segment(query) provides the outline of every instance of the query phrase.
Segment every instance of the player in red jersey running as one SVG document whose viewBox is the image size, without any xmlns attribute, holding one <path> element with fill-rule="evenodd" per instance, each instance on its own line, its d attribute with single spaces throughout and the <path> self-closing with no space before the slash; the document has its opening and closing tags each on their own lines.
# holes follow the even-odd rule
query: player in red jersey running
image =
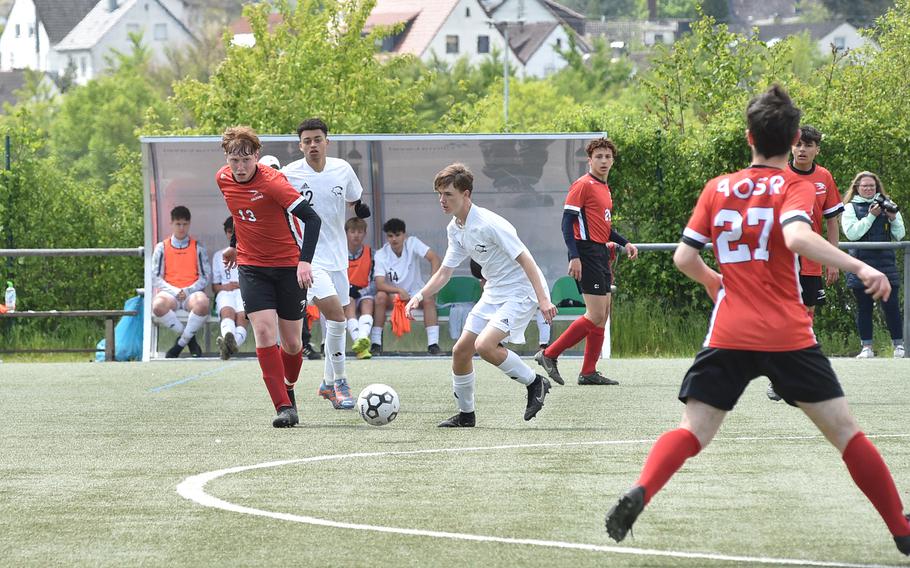
<svg viewBox="0 0 910 568">
<path fill-rule="evenodd" d="M 586 308 L 585 314 L 574 321 L 558 339 L 535 355 L 535 359 L 553 380 L 560 384 L 565 384 L 557 366 L 557 359 L 565 350 L 586 339 L 583 364 L 578 380 L 578 385 L 615 385 L 619 383 L 602 375 L 596 368 L 605 337 L 605 327 L 610 315 L 612 278 L 608 245 L 612 242 L 625 247 L 630 259 L 637 258 L 637 248 L 612 227 L 613 202 L 607 179 L 616 157 L 616 148 L 612 141 L 601 138 L 590 141 L 586 147 L 588 158 L 589 172 L 574 182 L 570 188 L 565 203 L 562 225 L 563 235 L 569 254 L 568 273 L 575 279 L 584 299 Z"/>
<path fill-rule="evenodd" d="M 751 100 L 747 108 L 747 138 L 752 150 L 751 167 L 710 180 L 701 194 L 673 259 L 680 271 L 705 287 L 715 304 L 706 341 L 683 380 L 679 397 L 686 407 L 679 428 L 663 434 L 653 446 L 635 485 L 609 510 L 606 520 L 607 533 L 617 542 L 623 540 L 644 507 L 688 458 L 695 456 L 713 439 L 726 415 L 732 409 L 750 381 L 761 374 L 769 377 L 776 391 L 789 403 L 799 407 L 839 451 L 854 481 L 881 514 L 901 553 L 910 555 L 910 526 L 890 472 L 875 446 L 865 437 L 851 413 L 834 371 L 818 345 L 800 295 L 796 254 L 857 274 L 873 298 L 887 298 L 892 291 L 887 276 L 833 246 L 812 230 L 811 222 L 815 199 L 814 186 L 787 168 L 787 150 L 797 141 L 800 113 L 782 87 L 775 86 Z M 721 274 L 706 266 L 698 251 L 711 241 Z"/>
<path fill-rule="evenodd" d="M 788 166 L 790 170 L 813 184 L 815 188 L 815 206 L 812 213 L 812 227 L 817 234 L 823 235 L 823 220 L 828 242 L 835 246 L 838 246 L 840 232 L 838 218 L 844 211 L 844 206 L 832 175 L 827 169 L 814 162 L 820 150 L 822 135 L 816 128 L 804 124 L 800 129 L 800 138 L 792 148 L 792 159 Z M 800 257 L 800 274 L 799 279 L 802 292 L 802 300 L 810 316 L 814 320 L 816 306 L 824 305 L 826 298 L 824 286 L 832 284 L 838 280 L 839 272 L 835 266 L 825 266 L 825 280 L 822 279 L 822 265 L 808 258 Z M 768 384 L 767 397 L 773 401 L 783 400 L 773 391 L 773 385 Z"/>
<path fill-rule="evenodd" d="M 233 219 L 235 230 L 231 245 L 223 254 L 227 265 L 237 264 L 242 299 L 255 336 L 257 358 L 261 367 L 265 384 L 277 412 L 273 427 L 291 427 L 299 422 L 293 389 L 299 375 L 302 359 L 301 325 L 306 303 L 304 289 L 312 283 L 311 264 L 322 220 L 279 171 L 258 164 L 261 143 L 253 130 L 247 127 L 236 127 L 225 130 L 221 143 L 228 163 L 216 173 L 216 180 Z M 302 235 L 297 218 L 305 224 Z M 277 344 L 280 335 L 281 349 Z"/>
</svg>

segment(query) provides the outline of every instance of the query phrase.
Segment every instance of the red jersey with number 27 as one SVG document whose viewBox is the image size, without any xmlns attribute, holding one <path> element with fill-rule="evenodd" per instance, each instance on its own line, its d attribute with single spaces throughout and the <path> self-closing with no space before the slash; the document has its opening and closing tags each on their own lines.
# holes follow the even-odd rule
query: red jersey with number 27
<svg viewBox="0 0 910 568">
<path fill-rule="evenodd" d="M 612 198 L 609 186 L 589 172 L 574 182 L 570 188 L 563 208 L 577 215 L 578 219 L 573 228 L 575 240 L 592 241 L 598 243 L 609 243 L 612 226 Z"/>
<path fill-rule="evenodd" d="M 703 190 L 683 234 L 683 242 L 699 248 L 711 241 L 723 280 L 723 286 L 717 297 L 704 347 L 776 352 L 804 349 L 817 344 L 806 309 L 802 302 L 797 255 L 786 247 L 781 227 L 790 222 L 811 222 L 815 198 L 815 186 L 791 171 L 763 166 L 752 167 L 710 180 Z"/>
<path fill-rule="evenodd" d="M 225 165 L 216 173 L 216 181 L 233 218 L 237 242 L 237 265 L 265 267 L 296 267 L 299 261 L 302 236 L 300 225 L 290 212 L 306 199 L 292 187 L 283 174 L 272 168 L 257 166 L 257 171 L 249 181 L 242 183 L 235 181 L 229 166 Z"/>
</svg>

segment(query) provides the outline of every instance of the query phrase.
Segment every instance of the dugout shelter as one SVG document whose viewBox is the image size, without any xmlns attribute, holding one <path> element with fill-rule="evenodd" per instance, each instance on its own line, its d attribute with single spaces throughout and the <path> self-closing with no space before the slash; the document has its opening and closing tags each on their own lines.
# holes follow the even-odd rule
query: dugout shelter
<svg viewBox="0 0 910 568">
<path fill-rule="evenodd" d="M 450 218 L 441 211 L 432 183 L 436 173 L 451 162 L 464 162 L 475 174 L 473 201 L 506 217 L 514 226 L 544 272 L 550 287 L 566 270 L 566 253 L 560 228 L 563 204 L 569 185 L 587 171 L 586 142 L 604 134 L 590 133 L 557 134 L 451 135 L 330 135 L 329 156 L 344 158 L 351 164 L 364 189 L 363 200 L 372 210 L 366 242 L 377 250 L 385 241 L 381 226 L 388 218 L 397 217 L 406 221 L 408 235 L 417 236 L 442 256 L 447 246 L 445 228 Z M 227 245 L 221 225 L 229 214 L 215 181 L 215 173 L 225 162 L 220 136 L 141 137 L 144 172 L 144 271 L 145 301 L 143 361 L 164 357 L 157 343 L 157 330 L 152 321 L 152 256 L 156 243 L 170 234 L 170 210 L 179 204 L 188 207 L 192 213 L 191 235 L 205 245 L 209 256 Z M 275 155 L 284 165 L 303 157 L 295 135 L 261 136 L 263 154 Z M 456 274 L 471 275 L 467 263 Z"/>
</svg>

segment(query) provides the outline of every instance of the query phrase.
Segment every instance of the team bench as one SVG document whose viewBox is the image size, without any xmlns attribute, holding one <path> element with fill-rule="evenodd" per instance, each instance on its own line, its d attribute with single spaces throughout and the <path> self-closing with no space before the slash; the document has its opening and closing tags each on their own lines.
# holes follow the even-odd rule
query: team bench
<svg viewBox="0 0 910 568">
<path fill-rule="evenodd" d="M 115 352 L 115 337 L 114 330 L 116 318 L 137 315 L 137 311 L 131 310 L 67 310 L 63 311 L 52 310 L 48 311 L 21 311 L 9 312 L 0 314 L 0 319 L 31 318 L 100 318 L 105 320 L 105 361 L 113 361 Z M 59 352 L 74 352 L 78 353 L 89 352 L 97 352 L 95 347 L 83 349 L 34 349 L 14 350 L 6 351 L 10 353 Z"/>
</svg>

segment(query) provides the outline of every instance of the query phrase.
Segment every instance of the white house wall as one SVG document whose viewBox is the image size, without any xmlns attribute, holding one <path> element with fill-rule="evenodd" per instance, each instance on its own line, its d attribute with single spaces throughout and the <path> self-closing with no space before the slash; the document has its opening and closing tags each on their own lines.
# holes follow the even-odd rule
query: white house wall
<svg viewBox="0 0 910 568">
<path fill-rule="evenodd" d="M 526 23 L 553 22 L 557 22 L 558 19 L 547 7 L 537 0 L 507 0 L 499 6 L 493 14 L 493 19 L 500 21 L 510 21 L 514 22 L 520 20 Z"/>
<path fill-rule="evenodd" d="M 472 64 L 477 64 L 491 54 L 494 49 L 501 53 L 504 44 L 502 36 L 498 31 L 487 24 L 488 19 L 485 12 L 476 0 L 461 0 L 454 8 L 424 52 L 420 57 L 424 60 L 431 60 L 433 52 L 442 60 L 453 63 L 460 58 L 466 56 Z M 477 52 L 479 35 L 489 37 L 490 53 L 481 54 Z M 458 37 L 458 53 L 447 53 L 447 38 L 450 34 Z M 470 16 L 465 15 L 469 8 Z"/>
<path fill-rule="evenodd" d="M 34 29 L 37 20 L 35 6 L 32 0 L 16 0 L 10 12 L 6 25 L 0 38 L 0 70 L 7 71 L 26 68 L 44 71 L 48 70 L 48 60 L 49 40 L 43 25 L 39 25 L 37 30 Z M 17 24 L 20 28 L 19 38 L 15 37 L 15 30 Z M 38 41 L 39 49 L 36 54 L 36 38 L 34 34 L 38 34 Z"/>
<path fill-rule="evenodd" d="M 544 78 L 556 72 L 565 67 L 567 63 L 556 51 L 554 46 L 559 42 L 562 50 L 568 46 L 568 36 L 565 30 L 562 26 L 557 26 L 543 43 L 525 64 L 522 74 L 526 77 Z"/>
<path fill-rule="evenodd" d="M 855 49 L 864 46 L 868 41 L 859 34 L 857 29 L 849 24 L 843 23 L 819 41 L 817 45 L 822 54 L 830 54 L 831 46 L 837 38 L 843 38 L 845 49 Z"/>
</svg>

